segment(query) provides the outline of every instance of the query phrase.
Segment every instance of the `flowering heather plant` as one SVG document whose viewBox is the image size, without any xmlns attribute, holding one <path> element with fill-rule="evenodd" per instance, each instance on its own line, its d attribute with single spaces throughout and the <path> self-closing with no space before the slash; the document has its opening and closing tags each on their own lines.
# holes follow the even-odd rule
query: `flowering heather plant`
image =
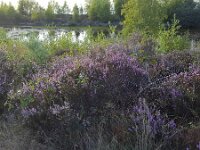
<svg viewBox="0 0 200 150">
<path fill-rule="evenodd" d="M 113 113 L 109 111 L 114 109 L 120 111 L 125 110 L 133 105 L 137 99 L 136 100 L 137 94 L 148 82 L 148 73 L 140 67 L 135 59 L 129 56 L 122 51 L 117 51 L 107 48 L 102 56 L 102 52 L 82 57 L 64 57 L 66 58 L 56 60 L 48 69 L 39 70 L 37 74 L 33 75 L 32 81 L 25 84 L 21 90 L 21 94 L 18 98 L 23 110 L 22 112 L 25 118 L 29 120 L 31 124 L 37 128 L 42 126 L 49 136 L 52 136 L 51 131 L 56 137 L 60 134 L 72 131 L 71 127 L 75 130 L 85 129 L 93 124 L 97 124 L 103 116 L 109 116 Z M 77 126 L 68 125 L 75 122 L 79 122 Z M 60 125 L 60 130 L 56 127 Z M 110 112 L 111 114 L 106 114 Z"/>
<path fill-rule="evenodd" d="M 7 99 L 7 94 L 10 90 L 13 82 L 14 77 L 14 73 L 12 64 L 7 60 L 7 56 L 5 52 L 1 50 L 0 51 L 0 100 L 1 98 L 0 107 L 0 112 L 2 112 L 4 108 L 4 104 Z"/>
<path fill-rule="evenodd" d="M 200 87 L 199 89 L 200 75 L 199 69 L 198 67 L 196 68 L 192 68 L 187 72 L 182 72 L 178 74 L 172 74 L 167 77 L 163 78 L 157 82 L 152 83 L 141 95 L 143 94 L 143 98 L 144 96 L 148 102 L 154 105 L 159 109 L 166 113 L 170 116 L 177 119 L 181 122 L 184 121 L 184 117 L 188 117 L 188 122 L 193 121 L 199 118 L 200 111 L 199 108 L 199 97 L 200 97 L 199 93 Z"/>
<path fill-rule="evenodd" d="M 168 118 L 161 115 L 160 111 L 149 107 L 144 99 L 140 99 L 140 100 L 137 105 L 134 106 L 131 114 L 132 122 L 132 127 L 128 130 L 131 132 L 136 135 L 136 140 L 135 149 L 144 149 L 142 150 L 156 149 L 156 146 L 160 145 L 162 142 L 162 144 L 167 141 L 172 137 L 176 130 L 176 125 L 174 121 L 172 119 L 170 122 Z"/>
<path fill-rule="evenodd" d="M 176 74 L 167 80 L 165 84 L 168 86 L 173 86 L 180 90 L 183 94 L 182 105 L 183 106 L 185 107 L 184 112 L 186 115 L 186 112 L 191 115 L 195 117 L 198 117 L 200 114 L 200 108 L 199 110 L 200 104 L 199 100 L 200 96 L 200 92 L 199 94 L 200 88 L 200 69 L 198 68 L 193 68 L 191 71 L 178 74 L 178 75 Z"/>
<path fill-rule="evenodd" d="M 172 74 L 180 74 L 178 73 L 189 71 L 191 65 L 193 64 L 194 60 L 194 56 L 189 53 L 190 52 L 183 51 L 181 52 L 173 52 L 168 54 L 162 55 L 158 55 L 153 64 L 150 64 L 149 71 L 150 74 L 152 79 L 155 80 L 159 78 L 164 78 L 171 75 Z"/>
<path fill-rule="evenodd" d="M 155 43 L 152 39 L 148 38 L 146 38 L 144 34 L 144 37 L 143 35 L 138 33 L 134 33 L 130 38 L 127 43 L 127 45 L 128 49 L 132 51 L 132 55 L 136 56 L 140 62 L 150 62 L 152 61 L 154 56 L 155 56 Z"/>
<path fill-rule="evenodd" d="M 24 88 L 22 89 L 23 97 L 27 97 L 27 95 L 33 97 L 35 103 L 40 102 L 45 103 L 50 106 L 54 103 L 64 104 L 60 102 L 66 101 L 69 102 L 71 107 L 75 109 L 80 111 L 82 108 L 86 113 L 90 109 L 94 107 L 97 109 L 102 109 L 106 103 L 113 103 L 116 107 L 121 108 L 127 108 L 131 103 L 134 99 L 136 95 L 140 90 L 147 82 L 147 74 L 144 70 L 140 68 L 135 59 L 129 56 L 122 52 L 118 51 L 106 50 L 104 57 L 97 54 L 94 58 L 86 57 L 80 59 L 76 58 L 71 58 L 67 57 L 62 60 L 59 60 L 54 63 L 51 68 L 45 71 L 39 73 L 33 76 L 33 82 L 24 85 Z"/>
</svg>

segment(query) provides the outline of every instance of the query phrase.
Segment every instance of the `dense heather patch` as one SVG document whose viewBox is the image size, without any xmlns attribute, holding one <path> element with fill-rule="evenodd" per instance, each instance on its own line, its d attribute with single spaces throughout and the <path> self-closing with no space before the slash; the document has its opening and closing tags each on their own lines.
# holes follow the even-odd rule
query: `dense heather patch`
<svg viewBox="0 0 200 150">
<path fill-rule="evenodd" d="M 87 52 L 87 55 L 65 56 L 56 57 L 43 68 L 37 69 L 37 73 L 31 75 L 23 79 L 23 87 L 18 86 L 17 90 L 9 90 L 9 98 L 8 105 L 12 104 L 17 107 L 24 119 L 25 124 L 34 130 L 38 137 L 37 141 L 45 145 L 51 145 L 59 149 L 153 149 L 166 149 L 170 146 L 172 148 L 176 147 L 176 143 L 171 142 L 180 136 L 179 129 L 189 124 L 196 124 L 199 120 L 199 91 L 200 73 L 196 57 L 190 53 L 185 51 L 162 55 L 156 53 L 153 48 L 153 43 L 150 41 L 140 41 L 140 37 L 136 36 L 133 40 L 133 44 L 129 41 L 125 47 L 123 44 L 117 44 L 111 45 L 106 48 L 99 47 Z M 133 47 L 134 41 L 137 46 Z M 179 140 L 176 140 L 180 146 Z M 186 147 L 186 144 L 181 147 Z M 185 120 L 186 117 L 190 119 Z"/>
<path fill-rule="evenodd" d="M 0 107 L 0 111 L 4 110 L 3 109 L 3 106 L 7 98 L 7 93 L 9 92 L 10 88 L 13 78 L 13 72 L 12 67 L 6 59 L 6 54 L 2 51 L 0 51 L 0 100 L 1 98 Z"/>
<path fill-rule="evenodd" d="M 80 122 L 80 126 L 90 126 L 100 121 L 100 118 L 105 115 L 111 115 L 106 113 L 112 110 L 125 111 L 127 108 L 132 106 L 137 100 L 137 94 L 148 81 L 148 76 L 147 72 L 140 68 L 136 60 L 121 51 L 106 50 L 104 55 L 98 53 L 90 57 L 76 58 L 72 58 L 66 57 L 62 60 L 58 60 L 53 64 L 51 68 L 42 71 L 33 76 L 33 80 L 29 83 L 25 84 L 22 90 L 21 96 L 19 98 L 20 102 L 23 107 L 22 115 L 23 114 L 25 118 L 30 118 L 35 124 L 44 126 L 45 130 L 49 127 L 49 131 L 56 130 L 59 123 L 61 128 L 64 129 L 68 126 L 70 121 L 66 124 L 67 119 L 75 119 Z"/>
</svg>

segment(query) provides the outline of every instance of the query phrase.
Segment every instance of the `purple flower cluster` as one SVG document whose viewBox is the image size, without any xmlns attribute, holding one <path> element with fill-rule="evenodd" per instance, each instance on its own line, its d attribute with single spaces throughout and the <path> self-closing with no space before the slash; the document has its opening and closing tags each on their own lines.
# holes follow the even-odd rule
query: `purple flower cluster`
<svg viewBox="0 0 200 150">
<path fill-rule="evenodd" d="M 34 108 L 30 109 L 23 109 L 22 112 L 21 112 L 23 117 L 25 118 L 29 118 L 30 116 L 34 116 L 37 112 L 38 111 Z"/>
<path fill-rule="evenodd" d="M 21 99 L 30 96 L 34 98 L 34 105 L 31 104 L 29 105 L 32 107 L 38 106 L 43 109 L 44 107 L 48 111 L 58 104 L 62 108 L 65 102 L 69 103 L 70 107 L 77 110 L 84 109 L 84 111 L 89 113 L 90 109 L 95 107 L 98 109 L 102 109 L 107 102 L 111 102 L 116 106 L 122 108 L 126 108 L 127 106 L 131 106 L 131 102 L 135 99 L 137 94 L 140 90 L 148 81 L 148 74 L 141 68 L 139 66 L 136 60 L 128 55 L 122 51 L 109 50 L 106 50 L 104 55 L 98 54 L 95 56 L 89 57 L 73 58 L 65 57 L 64 59 L 55 61 L 50 68 L 40 71 L 35 75 L 33 75 L 33 79 L 30 83 L 24 84 L 22 91 Z M 60 113 L 56 111 L 50 111 L 54 113 Z"/>
<path fill-rule="evenodd" d="M 175 120 L 168 121 L 170 120 L 166 117 L 163 117 L 160 112 L 159 110 L 149 108 L 149 107 L 144 99 L 140 99 L 138 104 L 135 106 L 133 108 L 131 116 L 133 123 L 133 124 L 132 128 L 135 133 L 140 134 L 145 134 L 150 138 L 159 138 L 163 140 L 168 138 L 173 134 L 176 129 L 176 125 L 174 121 Z"/>
</svg>

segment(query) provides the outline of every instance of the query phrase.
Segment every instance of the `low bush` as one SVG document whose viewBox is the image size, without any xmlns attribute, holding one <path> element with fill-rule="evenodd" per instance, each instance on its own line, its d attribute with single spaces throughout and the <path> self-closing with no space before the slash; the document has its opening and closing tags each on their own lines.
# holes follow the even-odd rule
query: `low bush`
<svg viewBox="0 0 200 150">
<path fill-rule="evenodd" d="M 107 49 L 102 53 L 95 53 L 89 57 L 77 58 L 76 57 L 72 58 L 66 57 L 62 60 L 58 60 L 52 64 L 52 67 L 45 71 L 42 71 L 33 76 L 32 81 L 24 85 L 22 90 L 22 94 L 19 98 L 20 104 L 23 108 L 23 113 L 25 117 L 31 118 L 31 125 L 42 126 L 45 131 L 49 130 L 48 134 L 52 132 L 57 132 L 55 136 L 60 136 L 62 131 L 66 133 L 73 129 L 68 130 L 70 126 L 76 128 L 75 124 L 81 128 L 87 127 L 100 121 L 103 117 L 107 118 L 113 110 L 119 110 L 119 112 L 127 110 L 127 108 L 132 106 L 137 100 L 137 94 L 148 81 L 148 74 L 141 68 L 139 66 L 136 60 L 122 51 L 111 50 Z M 60 137 L 58 142 L 62 141 Z M 67 134 L 62 136 L 68 136 Z"/>
<path fill-rule="evenodd" d="M 179 21 L 175 19 L 174 20 L 171 26 L 167 29 L 164 28 L 164 29 L 161 28 L 157 37 L 156 36 L 157 41 L 158 49 L 157 47 L 158 52 L 166 53 L 174 51 L 177 51 L 189 49 L 190 45 L 189 39 L 187 35 L 179 35 L 178 30 L 179 32 L 180 27 L 179 25 Z"/>
<path fill-rule="evenodd" d="M 4 53 L 1 49 L 0 54 L 0 100 L 1 98 L 0 107 L 0 113 L 1 111 L 1 114 L 4 109 L 4 104 L 7 99 L 7 94 L 11 88 L 12 82 L 15 74 L 14 74 L 12 66 L 8 61 L 6 56 L 5 51 Z"/>
<path fill-rule="evenodd" d="M 185 119 L 186 117 L 187 119 L 187 123 L 192 122 L 196 123 L 199 119 L 199 112 L 200 114 L 199 105 L 199 80 L 200 82 L 199 75 L 199 69 L 197 68 L 198 69 L 193 69 L 187 72 L 182 72 L 178 74 L 172 74 L 169 76 L 165 78 L 163 78 L 152 84 L 147 88 L 145 90 L 142 94 L 146 98 L 148 102 L 154 105 L 164 113 L 168 114 L 168 115 L 177 120 L 180 124 L 185 123 L 186 123 Z"/>
<path fill-rule="evenodd" d="M 154 80 L 162 79 L 167 77 L 173 74 L 178 74 L 182 72 L 186 72 L 190 70 L 190 68 L 193 64 L 195 60 L 195 57 L 190 52 L 186 51 L 181 51 L 183 52 L 172 52 L 168 54 L 162 55 L 157 55 L 154 57 L 154 61 L 151 63 L 149 63 L 148 71 L 153 82 L 154 82 Z"/>
</svg>

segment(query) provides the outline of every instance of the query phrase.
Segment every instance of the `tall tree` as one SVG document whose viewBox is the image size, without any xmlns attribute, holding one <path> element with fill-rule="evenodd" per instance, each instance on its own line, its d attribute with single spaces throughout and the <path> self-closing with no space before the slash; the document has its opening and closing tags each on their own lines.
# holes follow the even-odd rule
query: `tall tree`
<svg viewBox="0 0 200 150">
<path fill-rule="evenodd" d="M 110 20 L 111 12 L 111 5 L 110 0 L 88 0 L 87 11 L 90 21 L 91 20 L 106 22 L 108 22 Z"/>
<path fill-rule="evenodd" d="M 77 4 L 75 4 L 73 8 L 72 14 L 73 13 L 72 15 L 73 21 L 77 22 L 78 20 L 79 22 L 79 14 L 80 16 L 79 12 L 79 8 Z"/>
<path fill-rule="evenodd" d="M 55 1 L 52 0 L 52 2 L 51 0 L 48 4 L 48 6 L 45 13 L 47 21 L 53 21 L 55 18 L 55 10 L 56 10 L 55 6 L 56 8 Z"/>
<path fill-rule="evenodd" d="M 83 16 L 84 11 L 83 7 L 80 7 L 79 11 L 81 16 L 82 14 Z"/>
<path fill-rule="evenodd" d="M 135 31 L 138 31 L 147 32 L 151 34 L 156 34 L 158 31 L 159 27 L 163 22 L 163 21 L 167 16 L 167 12 L 163 5 L 164 5 L 164 0 L 128 0 L 125 4 L 123 8 L 122 12 L 125 18 L 125 19 L 123 23 L 124 27 L 123 31 L 125 35 L 127 35 Z"/>
<path fill-rule="evenodd" d="M 192 0 L 170 0 L 168 3 L 167 7 L 168 9 L 168 14 L 169 18 L 168 20 L 172 19 L 175 14 L 176 16 L 176 17 L 180 22 L 180 24 L 184 27 L 189 28 L 194 27 L 192 28 L 199 27 L 200 25 L 200 7 L 199 2 Z"/>
<path fill-rule="evenodd" d="M 35 3 L 34 7 L 33 5 L 33 10 L 31 16 L 31 20 L 34 21 L 41 21 L 45 19 L 45 10 L 37 3 Z"/>
<path fill-rule="evenodd" d="M 67 3 L 67 1 L 64 1 L 64 3 L 62 7 L 62 14 L 69 14 L 70 13 L 70 9 Z"/>
<path fill-rule="evenodd" d="M 54 5 L 55 9 L 55 14 L 59 14 L 58 15 L 62 14 L 62 6 L 60 6 L 58 2 L 55 2 L 55 7 Z"/>
<path fill-rule="evenodd" d="M 119 19 L 121 19 L 122 15 L 122 11 L 121 13 L 123 6 L 123 5 L 125 1 L 126 0 L 114 0 L 114 10 L 115 16 Z"/>
<path fill-rule="evenodd" d="M 32 0 L 19 0 L 18 5 L 18 10 L 20 14 L 20 15 L 25 16 L 30 16 L 32 12 L 33 8 L 33 5 L 36 3 Z"/>
<path fill-rule="evenodd" d="M 1 2 L 0 5 L 0 18 L 1 22 L 0 24 L 12 24 L 16 23 L 16 22 L 18 15 L 17 11 L 15 9 L 10 2 L 9 4 L 2 2 Z"/>
</svg>

